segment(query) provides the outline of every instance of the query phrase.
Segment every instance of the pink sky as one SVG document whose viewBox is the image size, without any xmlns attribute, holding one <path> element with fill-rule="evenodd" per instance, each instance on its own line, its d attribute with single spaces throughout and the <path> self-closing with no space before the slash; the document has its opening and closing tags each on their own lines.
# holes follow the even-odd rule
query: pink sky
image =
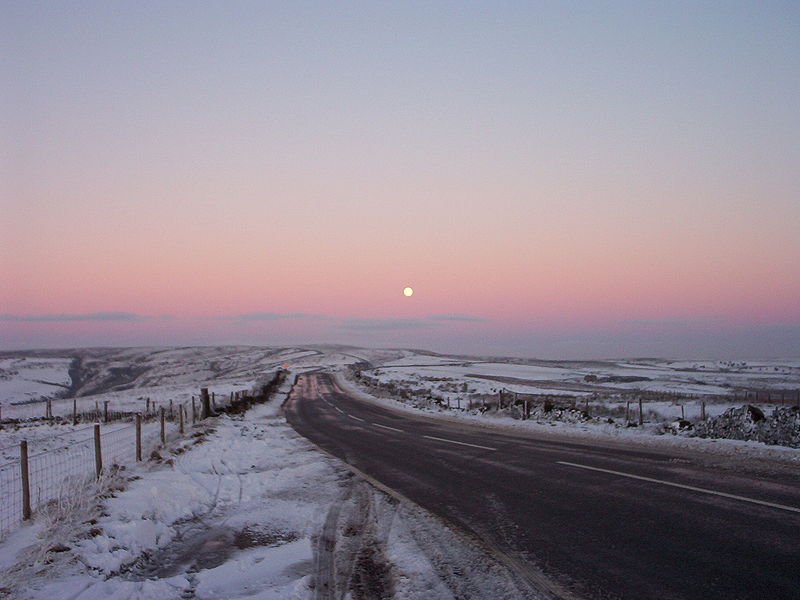
<svg viewBox="0 0 800 600">
<path fill-rule="evenodd" d="M 16 6 L 0 34 L 16 43 L 3 80 L 16 81 L 1 122 L 13 141 L 1 154 L 0 347 L 242 342 L 267 344 L 331 341 L 543 356 L 640 354 L 706 355 L 800 354 L 800 144 L 798 40 L 777 14 L 697 10 L 691 19 L 668 7 L 608 11 L 604 24 L 566 7 L 530 12 L 504 7 L 488 22 L 468 7 L 445 4 L 438 8 L 406 7 L 351 7 L 323 14 L 286 8 L 204 8 L 191 15 L 172 8 L 110 10 L 98 5 L 84 15 L 50 8 L 36 15 Z M 415 287 L 412 299 L 401 296 L 405 284 Z"/>
</svg>

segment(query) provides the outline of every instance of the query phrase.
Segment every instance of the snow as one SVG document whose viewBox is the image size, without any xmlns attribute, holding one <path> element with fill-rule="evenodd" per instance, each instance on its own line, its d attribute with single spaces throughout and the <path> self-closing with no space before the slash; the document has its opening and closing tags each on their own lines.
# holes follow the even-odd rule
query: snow
<svg viewBox="0 0 800 600">
<path fill-rule="evenodd" d="M 130 478 L 125 490 L 104 501 L 93 535 L 79 536 L 70 552 L 78 560 L 64 570 L 56 584 L 45 580 L 27 588 L 25 598 L 50 600 L 78 594 L 81 599 L 106 597 L 177 598 L 191 588 L 196 598 L 219 598 L 222 589 L 226 598 L 288 598 L 296 591 L 306 589 L 312 556 L 311 536 L 320 528 L 327 506 L 339 495 L 341 472 L 308 442 L 294 433 L 278 415 L 281 397 L 250 410 L 246 419 L 223 416 L 196 428 L 201 435 L 178 441 L 165 461 L 156 465 L 143 464 L 127 471 Z M 220 531 L 225 557 L 220 563 L 187 575 L 190 566 L 172 576 L 146 577 L 148 555 L 159 559 L 159 568 L 168 567 L 170 560 L 180 562 L 184 543 L 190 543 L 196 531 Z M 230 545 L 231 537 L 241 532 L 253 532 L 256 540 L 276 540 L 238 549 Z M 214 540 L 209 538 L 193 552 L 200 556 L 206 546 L 214 550 Z M 12 551 L 4 543 L 1 554 L 8 557 Z"/>
<path fill-rule="evenodd" d="M 360 544 L 377 544 L 393 575 L 396 598 L 463 598 L 463 589 L 479 590 L 483 597 L 525 598 L 509 574 L 467 541 L 415 506 L 391 502 L 378 490 L 353 493 L 354 480 L 340 462 L 322 453 L 286 425 L 279 408 L 292 382 L 287 382 L 276 399 L 252 408 L 243 416 L 222 416 L 197 425 L 182 440 L 173 435 L 160 460 L 126 466 L 119 489 L 104 497 L 87 496 L 95 508 L 56 528 L 43 515 L 7 534 L 0 544 L 0 588 L 13 589 L 13 596 L 27 600 L 85 600 L 118 597 L 144 600 L 182 598 L 312 598 L 321 534 L 334 508 L 365 524 Z M 349 363 L 372 363 L 363 374 L 411 388 L 431 388 L 440 397 L 455 399 L 468 393 L 492 393 L 499 389 L 522 393 L 584 395 L 585 376 L 645 376 L 651 381 L 598 384 L 606 387 L 704 394 L 707 416 L 719 415 L 732 404 L 713 396 L 734 386 L 800 390 L 800 360 L 708 361 L 675 361 L 661 360 L 579 362 L 475 360 L 412 351 L 331 346 L 267 348 L 227 347 L 82 351 L 87 377 L 79 411 L 109 402 L 111 410 L 142 411 L 146 397 L 159 404 L 186 403 L 205 386 L 220 396 L 252 388 L 259 379 L 287 361 L 294 373 L 320 368 L 338 369 L 339 383 L 365 398 L 405 411 L 421 410 L 394 400 L 377 398 L 345 377 Z M 434 418 L 474 423 L 484 428 L 579 441 L 601 440 L 606 443 L 800 464 L 800 450 L 732 440 L 709 440 L 676 435 L 656 435 L 657 425 L 631 429 L 607 424 L 521 421 L 491 412 L 481 415 L 436 409 L 425 411 Z M 69 444 L 90 442 L 93 428 L 36 420 L 4 426 L 0 431 L 0 460 L 16 465 L 20 440 L 27 439 L 33 453 L 52 453 Z M 17 397 L 30 398 L 59 389 L 40 380 L 69 386 L 70 356 L 51 358 L 26 356 L 0 359 L 4 385 Z M 42 417 L 42 405 L 9 405 L 3 395 L 3 418 Z M 668 420 L 680 416 L 680 403 L 667 399 L 647 403 L 646 408 Z M 624 410 L 625 402 L 610 397 L 601 402 L 590 398 L 592 410 Z M 699 416 L 701 397 L 681 400 L 687 418 Z M 54 414 L 71 416 L 72 400 L 54 399 Z M 103 425 L 109 435 L 128 436 L 127 424 Z M 452 578 L 446 564 L 470 564 L 469 572 Z M 336 536 L 338 561 L 347 555 L 348 540 Z M 68 552 L 47 551 L 56 541 L 68 545 Z M 484 377 L 512 378 L 501 382 Z M 134 363 L 140 371 L 125 371 Z"/>
<path fill-rule="evenodd" d="M 58 394 L 67 391 L 71 381 L 68 371 L 71 362 L 70 358 L 38 358 L 21 357 L 0 359 L 0 404 L 3 408 L 4 415 L 8 414 L 8 407 L 13 403 L 41 400 L 54 397 Z"/>
</svg>

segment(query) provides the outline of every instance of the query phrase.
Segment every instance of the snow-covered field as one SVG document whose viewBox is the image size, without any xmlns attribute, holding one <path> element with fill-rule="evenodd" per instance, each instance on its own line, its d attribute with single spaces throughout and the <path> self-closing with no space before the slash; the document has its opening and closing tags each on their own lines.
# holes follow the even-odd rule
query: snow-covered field
<svg viewBox="0 0 800 600">
<path fill-rule="evenodd" d="M 649 359 L 630 361 L 597 361 L 585 362 L 478 360 L 461 360 L 412 354 L 397 360 L 384 362 L 378 368 L 364 371 L 375 376 L 382 382 L 405 381 L 420 383 L 442 381 L 459 385 L 467 383 L 469 393 L 494 393 L 503 389 L 511 392 L 578 395 L 612 393 L 620 391 L 645 391 L 694 395 L 731 395 L 735 392 L 754 391 L 771 392 L 778 398 L 782 392 L 793 399 L 796 391 L 800 390 L 800 359 L 743 361 L 672 361 Z M 624 381 L 635 377 L 638 381 Z"/>
<path fill-rule="evenodd" d="M 637 410 L 638 399 L 642 397 L 645 420 L 653 422 L 670 422 L 678 419 L 699 420 L 702 416 L 715 417 L 729 409 L 750 402 L 756 402 L 766 411 L 782 406 L 800 405 L 800 360 L 698 361 L 675 361 L 652 359 L 613 361 L 527 361 L 516 359 L 499 360 L 436 356 L 405 351 L 403 357 L 360 368 L 360 381 L 376 393 L 399 397 L 419 406 L 433 403 L 463 408 L 496 404 L 500 396 L 524 395 L 534 402 L 542 402 L 546 396 L 585 410 L 595 416 L 618 419 Z"/>
<path fill-rule="evenodd" d="M 15 358 L 0 358 L 0 405 L 6 413 L 8 404 L 52 398 L 59 394 L 64 394 L 69 388 L 71 381 L 68 371 L 71 362 L 70 358 L 48 358 L 19 357 Z"/>
</svg>

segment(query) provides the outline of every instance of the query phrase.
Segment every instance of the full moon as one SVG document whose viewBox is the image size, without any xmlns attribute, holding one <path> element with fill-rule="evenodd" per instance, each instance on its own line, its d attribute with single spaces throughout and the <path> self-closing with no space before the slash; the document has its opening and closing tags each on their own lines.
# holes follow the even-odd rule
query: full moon
<svg viewBox="0 0 800 600">
<path fill-rule="evenodd" d="M 409 297 L 413 295 L 413 289 L 410 287 L 405 287 L 403 290 L 403 294 L 407 297 Z"/>
</svg>

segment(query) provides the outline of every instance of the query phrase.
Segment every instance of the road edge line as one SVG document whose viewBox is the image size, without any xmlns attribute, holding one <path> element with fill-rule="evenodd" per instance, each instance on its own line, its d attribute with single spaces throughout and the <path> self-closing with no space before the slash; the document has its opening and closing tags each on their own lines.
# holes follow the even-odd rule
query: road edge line
<svg viewBox="0 0 800 600">
<path fill-rule="evenodd" d="M 618 471 L 563 461 L 555 461 L 559 464 L 630 478 L 679 488 L 701 493 L 718 496 L 773 508 L 800 513 L 800 508 L 790 506 L 737 495 L 684 484 L 676 483 L 649 477 L 632 474 Z"/>
</svg>

